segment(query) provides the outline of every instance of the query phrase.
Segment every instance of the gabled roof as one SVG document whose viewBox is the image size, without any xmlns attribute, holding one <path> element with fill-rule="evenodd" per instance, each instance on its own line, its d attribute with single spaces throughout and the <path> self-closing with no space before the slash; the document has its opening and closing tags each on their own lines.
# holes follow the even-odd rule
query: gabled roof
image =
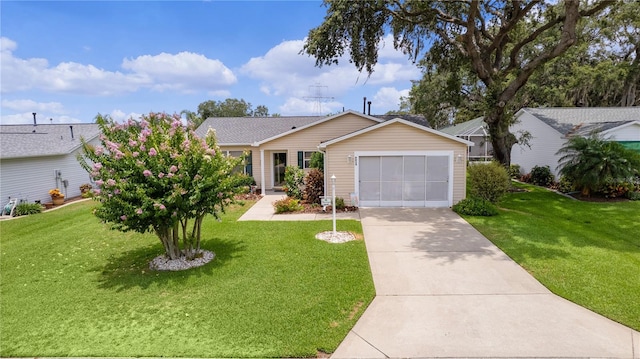
<svg viewBox="0 0 640 359">
<path fill-rule="evenodd" d="M 484 121 L 484 117 L 480 117 L 461 123 L 441 129 L 440 131 L 454 136 L 468 136 L 476 134 L 479 135 L 486 135 L 484 128 L 486 128 L 486 124 Z M 479 133 L 478 130 L 482 130 Z"/>
<path fill-rule="evenodd" d="M 205 137 L 209 127 L 215 130 L 219 145 L 244 145 L 259 146 L 259 145 L 293 133 L 342 116 L 348 114 L 354 114 L 371 120 L 375 122 L 382 122 L 377 118 L 350 110 L 331 116 L 298 116 L 276 117 L 237 117 L 209 118 L 202 123 L 196 130 L 196 134 L 201 137 Z"/>
<path fill-rule="evenodd" d="M 635 121 L 640 121 L 640 107 L 581 107 L 577 108 L 524 108 L 519 111 L 516 116 L 527 113 L 539 119 L 565 136 L 576 135 L 587 135 L 595 130 L 597 132 L 609 130 L 629 123 Z"/>
<path fill-rule="evenodd" d="M 80 137 L 89 142 L 101 134 L 98 124 L 76 123 L 73 124 L 44 124 L 35 126 L 31 125 L 0 125 L 0 158 L 4 159 L 62 155 L 68 154 L 78 149 L 81 145 Z M 73 126 L 73 140 L 71 137 L 71 130 L 70 126 Z"/>
<path fill-rule="evenodd" d="M 399 118 L 394 119 L 390 120 L 367 127 L 362 129 L 321 143 L 318 147 L 321 148 L 326 148 L 326 146 L 334 144 L 353 137 L 396 123 L 401 123 L 405 125 L 410 126 L 423 131 L 443 137 L 447 138 L 451 140 L 465 144 L 472 147 L 474 143 L 427 127 Z"/>
<path fill-rule="evenodd" d="M 296 116 L 288 117 L 225 117 L 209 118 L 202 123 L 195 131 L 198 136 L 204 138 L 209 128 L 215 129 L 218 142 L 221 145 L 249 145 L 286 132 L 296 128 L 307 126 L 326 118 L 323 116 Z"/>
<path fill-rule="evenodd" d="M 400 118 L 407 121 L 427 127 L 431 127 L 428 122 L 426 118 L 422 115 L 416 114 L 399 114 L 395 115 L 371 115 L 374 117 L 386 121 L 391 120 L 396 118 Z"/>
</svg>

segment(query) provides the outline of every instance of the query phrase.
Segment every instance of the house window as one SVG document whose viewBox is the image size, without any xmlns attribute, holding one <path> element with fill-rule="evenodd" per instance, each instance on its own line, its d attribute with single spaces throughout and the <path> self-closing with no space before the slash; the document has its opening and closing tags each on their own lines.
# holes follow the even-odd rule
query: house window
<svg viewBox="0 0 640 359">
<path fill-rule="evenodd" d="M 252 156 L 251 151 L 249 151 L 247 156 L 246 156 L 244 161 L 241 165 L 234 169 L 234 172 L 239 172 L 247 174 L 252 177 Z M 244 153 L 243 151 L 225 151 L 227 156 L 237 158 L 242 157 Z"/>
<path fill-rule="evenodd" d="M 303 169 L 306 169 L 310 168 L 310 162 L 312 155 L 317 151 L 299 151 L 298 154 L 298 166 Z"/>
</svg>

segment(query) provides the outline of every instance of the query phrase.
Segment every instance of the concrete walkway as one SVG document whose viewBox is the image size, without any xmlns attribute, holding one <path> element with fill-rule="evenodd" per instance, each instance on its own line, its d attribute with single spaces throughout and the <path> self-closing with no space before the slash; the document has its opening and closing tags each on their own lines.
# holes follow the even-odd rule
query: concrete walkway
<svg viewBox="0 0 640 359">
<path fill-rule="evenodd" d="M 239 221 L 257 220 L 261 221 L 266 220 L 296 221 L 313 220 L 332 220 L 332 213 L 307 213 L 285 214 L 275 214 L 273 204 L 276 201 L 286 197 L 286 196 L 283 192 L 278 193 L 268 192 L 246 212 L 239 218 Z M 360 219 L 359 212 L 345 212 L 341 213 L 336 213 L 336 219 Z"/>
<path fill-rule="evenodd" d="M 367 250 L 377 296 L 330 358 L 611 358 L 640 359 L 640 333 L 554 295 L 465 221 L 449 209 L 403 209 L 361 208 L 359 213 L 341 214 L 346 218 L 361 219 Z M 239 220 L 302 220 L 331 219 L 330 214 L 306 214 L 274 215 L 272 204 L 285 194 L 267 194 L 242 216 Z"/>
<path fill-rule="evenodd" d="M 466 222 L 449 209 L 359 209 L 377 296 L 331 358 L 339 358 L 494 357 L 577 358 L 640 358 L 640 333 L 610 320 L 552 294 L 531 276 Z"/>
</svg>

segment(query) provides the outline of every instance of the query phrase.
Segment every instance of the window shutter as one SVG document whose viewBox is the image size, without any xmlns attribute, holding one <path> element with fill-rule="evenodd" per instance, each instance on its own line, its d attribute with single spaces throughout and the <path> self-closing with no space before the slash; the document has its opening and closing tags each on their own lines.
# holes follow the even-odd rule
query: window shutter
<svg viewBox="0 0 640 359">
<path fill-rule="evenodd" d="M 298 167 L 302 169 L 304 168 L 304 152 L 302 151 L 298 151 Z"/>
</svg>

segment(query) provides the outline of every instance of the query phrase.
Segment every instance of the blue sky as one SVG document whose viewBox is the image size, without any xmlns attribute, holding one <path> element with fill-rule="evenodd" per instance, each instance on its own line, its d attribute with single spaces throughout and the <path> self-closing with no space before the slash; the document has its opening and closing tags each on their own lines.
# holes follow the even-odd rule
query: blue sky
<svg viewBox="0 0 640 359">
<path fill-rule="evenodd" d="M 199 103 L 208 100 L 243 99 L 255 106 L 266 105 L 272 113 L 287 115 L 309 115 L 333 113 L 347 109 L 362 110 L 362 97 L 372 101 L 371 113 L 381 114 L 398 108 L 399 96 L 408 94 L 412 80 L 420 78 L 420 71 L 401 53 L 394 50 L 390 37 L 380 45 L 379 63 L 371 77 L 357 71 L 345 58 L 336 66 L 315 67 L 315 59 L 299 53 L 309 30 L 322 23 L 326 10 L 318 1 L 11 1 L 2 0 L 0 4 L 1 67 L 0 80 L 2 94 L 0 123 L 32 123 L 34 111 L 40 123 L 92 122 L 98 113 L 120 120 L 152 111 L 172 113 L 187 109 L 195 111 Z M 312 97 L 325 97 L 320 108 Z"/>
</svg>

